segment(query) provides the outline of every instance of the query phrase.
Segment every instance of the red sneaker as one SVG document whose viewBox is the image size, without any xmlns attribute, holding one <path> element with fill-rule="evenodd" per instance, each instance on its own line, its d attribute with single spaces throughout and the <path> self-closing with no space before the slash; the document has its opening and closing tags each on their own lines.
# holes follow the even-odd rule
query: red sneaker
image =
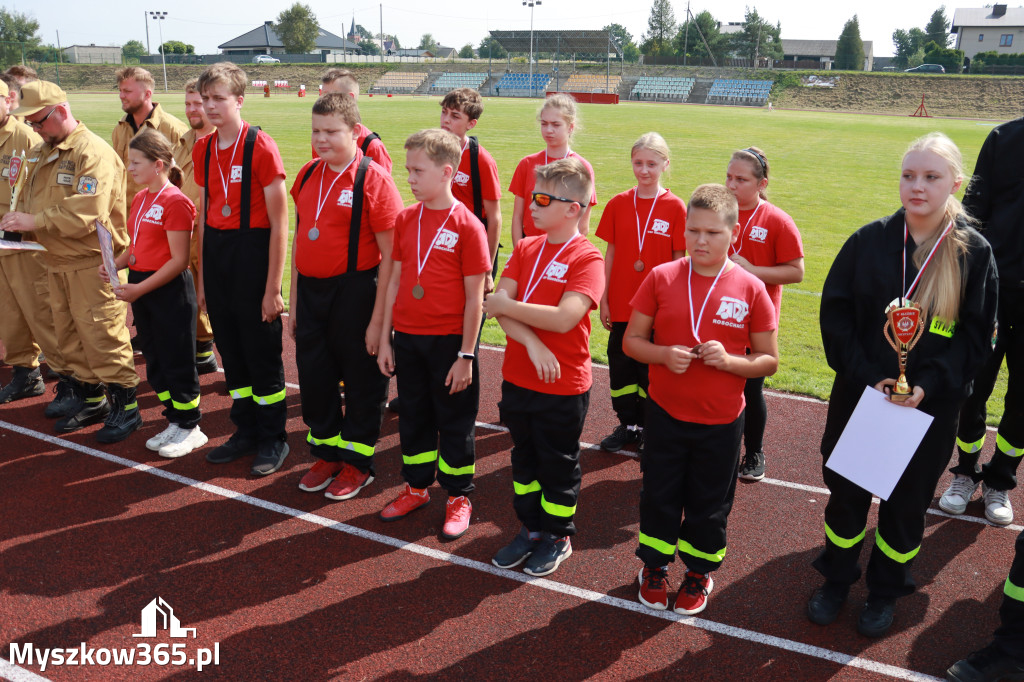
<svg viewBox="0 0 1024 682">
<path fill-rule="evenodd" d="M 392 502 L 381 511 L 379 516 L 381 520 L 386 522 L 393 521 L 403 518 L 413 511 L 423 506 L 429 502 L 430 498 L 429 493 L 427 489 L 415 489 L 406 483 L 402 493 Z"/>
<path fill-rule="evenodd" d="M 317 460 L 312 467 L 303 477 L 298 486 L 300 490 L 311 492 L 319 491 L 327 487 L 344 466 L 344 462 L 328 462 L 324 460 Z"/>
<path fill-rule="evenodd" d="M 641 570 L 638 576 L 640 584 L 639 601 L 648 607 L 657 610 L 666 610 L 668 606 L 668 597 L 669 583 L 667 577 L 667 568 L 651 569 L 645 566 Z"/>
<path fill-rule="evenodd" d="M 676 600 L 674 611 L 679 614 L 688 615 L 699 613 L 705 609 L 708 597 L 713 588 L 714 584 L 710 574 L 702 574 L 691 571 L 687 571 Z"/>
<path fill-rule="evenodd" d="M 365 487 L 375 479 L 369 472 L 362 472 L 354 466 L 348 463 L 343 463 L 343 467 L 325 491 L 325 497 L 335 500 L 346 500 L 355 496 Z"/>
<path fill-rule="evenodd" d="M 446 508 L 445 521 L 441 534 L 443 539 L 452 540 L 459 538 L 467 531 L 470 524 L 472 509 L 472 505 L 466 496 L 448 497 Z"/>
</svg>

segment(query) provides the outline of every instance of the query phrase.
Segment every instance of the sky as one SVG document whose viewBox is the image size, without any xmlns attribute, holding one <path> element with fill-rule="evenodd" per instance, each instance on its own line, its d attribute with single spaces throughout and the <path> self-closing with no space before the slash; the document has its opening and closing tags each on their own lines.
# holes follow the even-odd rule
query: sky
<svg viewBox="0 0 1024 682">
<path fill-rule="evenodd" d="M 149 20 L 150 43 L 154 53 L 160 43 L 159 34 L 162 29 L 164 40 L 176 40 L 195 45 L 197 53 L 216 53 L 218 45 L 276 18 L 278 14 L 292 4 L 292 0 L 221 0 L 129 1 L 31 0 L 0 0 L 0 7 L 32 16 L 38 21 L 43 42 L 61 45 L 121 45 L 132 39 L 146 43 L 146 10 L 169 12 L 161 27 Z M 439 44 L 458 48 L 468 43 L 477 45 L 489 30 L 530 30 L 531 9 L 518 0 L 485 0 L 478 2 L 424 2 L 420 0 L 390 0 L 382 4 L 356 0 L 346 4 L 333 0 L 305 0 L 315 13 L 322 28 L 338 35 L 346 34 L 352 18 L 375 34 L 380 31 L 382 13 L 384 33 L 397 35 L 402 47 L 416 47 L 424 33 L 431 33 Z M 857 11 L 862 39 L 873 41 L 874 56 L 893 55 L 891 36 L 896 28 L 924 27 L 934 10 L 941 6 L 933 0 L 860 0 L 855 6 L 828 2 L 813 3 L 776 0 L 692 0 L 690 7 L 694 15 L 707 8 L 721 22 L 743 21 L 745 6 L 752 6 L 771 23 L 781 22 L 783 39 L 837 39 L 846 21 Z M 651 0 L 543 0 L 532 9 L 534 30 L 598 29 L 612 22 L 624 25 L 638 43 L 646 30 Z M 673 0 L 676 21 L 681 23 L 686 15 L 686 2 Z M 952 21 L 954 6 L 947 6 L 946 15 Z"/>
</svg>

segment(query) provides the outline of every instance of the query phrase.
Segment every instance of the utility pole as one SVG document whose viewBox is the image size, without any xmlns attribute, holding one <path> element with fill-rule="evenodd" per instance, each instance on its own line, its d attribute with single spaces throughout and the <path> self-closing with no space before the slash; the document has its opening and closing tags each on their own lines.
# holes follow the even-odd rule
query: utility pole
<svg viewBox="0 0 1024 682">
<path fill-rule="evenodd" d="M 688 1 L 686 12 L 686 29 L 684 37 L 684 66 L 688 65 L 687 64 L 688 46 L 688 38 L 692 17 L 690 9 L 690 4 Z"/>
<path fill-rule="evenodd" d="M 146 35 L 147 41 L 146 45 L 147 49 L 147 55 L 151 53 L 150 38 L 149 36 L 148 21 L 149 16 L 147 11 L 144 11 L 144 15 L 146 30 Z"/>
</svg>

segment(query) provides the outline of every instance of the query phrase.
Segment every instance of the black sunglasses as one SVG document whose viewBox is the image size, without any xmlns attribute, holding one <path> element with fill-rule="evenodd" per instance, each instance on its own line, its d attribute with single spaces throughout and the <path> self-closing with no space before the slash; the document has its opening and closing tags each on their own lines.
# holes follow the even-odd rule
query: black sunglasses
<svg viewBox="0 0 1024 682">
<path fill-rule="evenodd" d="M 54 106 L 48 114 L 41 119 L 37 121 L 25 121 L 34 129 L 39 129 L 43 126 L 45 122 L 54 112 L 59 107 Z"/>
<path fill-rule="evenodd" d="M 541 192 L 533 192 L 531 196 L 533 202 L 542 207 L 546 207 L 550 205 L 551 201 L 558 201 L 568 203 L 574 203 L 584 207 L 584 204 L 576 200 L 575 200 Z"/>
</svg>

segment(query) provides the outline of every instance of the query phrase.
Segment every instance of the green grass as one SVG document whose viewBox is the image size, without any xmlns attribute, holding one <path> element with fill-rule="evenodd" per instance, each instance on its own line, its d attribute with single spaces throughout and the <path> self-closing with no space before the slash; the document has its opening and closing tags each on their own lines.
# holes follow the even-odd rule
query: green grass
<svg viewBox="0 0 1024 682">
<path fill-rule="evenodd" d="M 891 213 L 899 207 L 898 182 L 901 155 L 910 141 L 930 131 L 941 130 L 957 142 L 970 169 L 992 124 L 974 121 L 789 111 L 644 103 L 625 103 L 618 105 L 581 105 L 581 124 L 572 147 L 594 165 L 599 203 L 592 215 L 591 234 L 596 229 L 604 203 L 616 193 L 634 186 L 628 152 L 633 141 L 646 131 L 659 131 L 673 150 L 673 161 L 662 183 L 685 199 L 697 184 L 724 181 L 725 168 L 732 151 L 753 144 L 765 149 L 771 164 L 769 199 L 792 215 L 801 231 L 805 250 L 806 277 L 802 283 L 784 288 L 780 342 L 781 369 L 767 382 L 771 388 L 827 398 L 833 375 L 823 357 L 817 320 L 820 290 L 835 254 L 849 234 L 871 220 Z M 519 159 L 543 148 L 535 118 L 538 101 L 492 98 L 485 101 L 485 112 L 475 132 L 497 162 L 502 183 L 506 186 Z M 438 125 L 438 97 L 367 97 L 359 98 L 363 121 L 381 135 L 395 162 L 394 178 L 407 203 L 414 201 L 404 178 L 402 142 L 411 132 Z M 282 96 L 248 97 L 243 112 L 247 120 L 260 126 L 278 142 L 290 181 L 309 156 L 309 112 L 313 99 Z M 74 113 L 99 135 L 108 136 L 121 113 L 116 95 L 71 95 Z M 594 359 L 606 363 L 607 335 L 594 312 L 591 346 Z M 502 199 L 504 256 L 509 253 L 512 196 L 508 194 Z M 160 98 L 171 112 L 183 119 L 183 95 L 175 93 Z M 1001 415 L 1005 383 L 1002 377 L 989 410 L 994 419 Z M 483 335 L 486 343 L 504 344 L 503 333 L 492 321 Z M 604 251 L 604 243 L 591 235 L 591 240 Z"/>
</svg>

